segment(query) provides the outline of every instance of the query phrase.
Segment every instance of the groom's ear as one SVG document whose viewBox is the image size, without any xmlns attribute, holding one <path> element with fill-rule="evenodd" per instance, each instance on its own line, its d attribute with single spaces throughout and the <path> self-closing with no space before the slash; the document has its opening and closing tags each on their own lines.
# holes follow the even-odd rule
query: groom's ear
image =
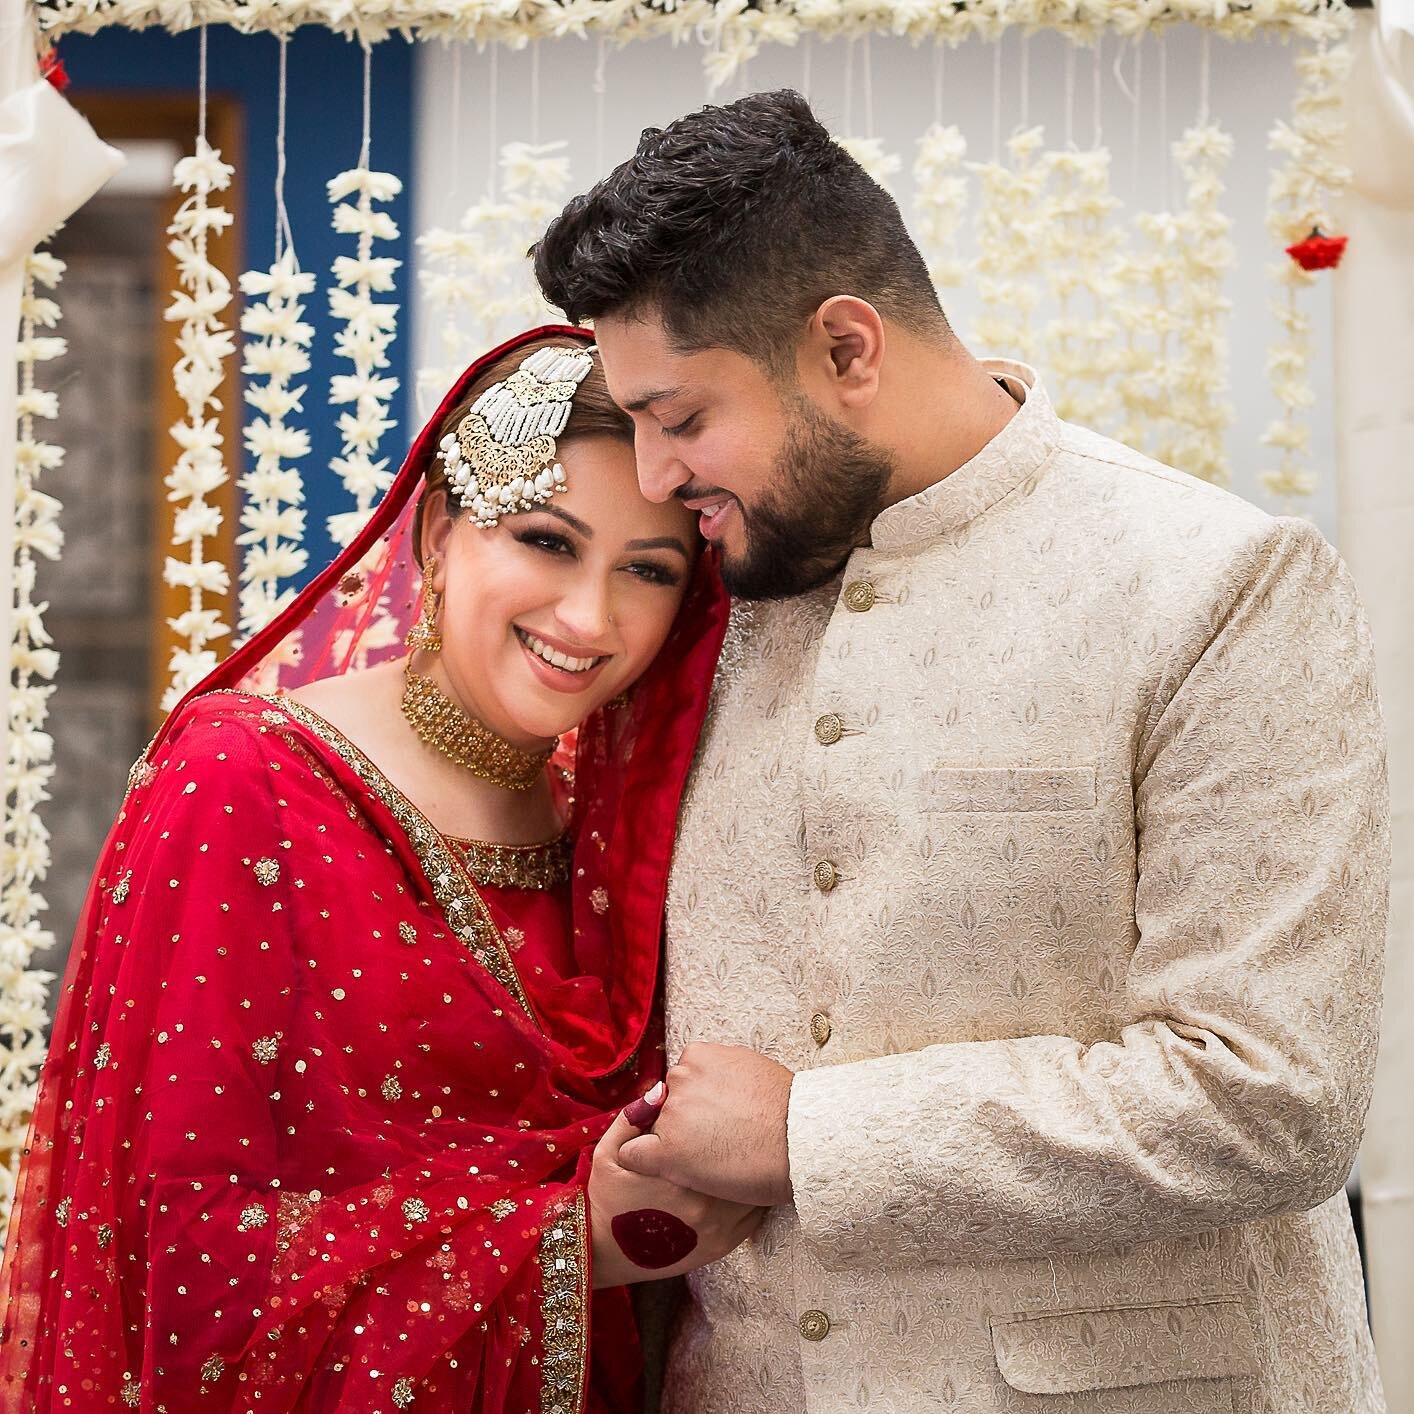
<svg viewBox="0 0 1414 1414">
<path fill-rule="evenodd" d="M 867 408 L 877 395 L 885 346 L 885 325 L 880 313 L 867 300 L 842 294 L 822 303 L 810 320 L 805 339 L 802 375 L 815 385 L 813 390 L 845 411 L 857 412 Z"/>
</svg>

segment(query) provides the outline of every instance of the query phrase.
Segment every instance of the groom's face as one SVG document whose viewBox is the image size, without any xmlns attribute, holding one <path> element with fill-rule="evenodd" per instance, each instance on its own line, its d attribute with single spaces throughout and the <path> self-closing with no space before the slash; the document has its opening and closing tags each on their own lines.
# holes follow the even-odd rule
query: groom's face
<svg viewBox="0 0 1414 1414">
<path fill-rule="evenodd" d="M 855 547 L 867 542 L 869 525 L 884 503 L 893 465 L 880 452 L 820 409 L 799 387 L 784 386 L 753 360 L 732 350 L 715 347 L 688 354 L 676 351 L 657 319 L 608 316 L 596 321 L 595 332 L 610 393 L 634 420 L 638 479 L 646 497 L 657 502 L 675 498 L 698 513 L 701 533 L 721 550 L 723 579 L 731 593 L 749 599 L 779 598 L 806 591 L 831 579 Z"/>
</svg>

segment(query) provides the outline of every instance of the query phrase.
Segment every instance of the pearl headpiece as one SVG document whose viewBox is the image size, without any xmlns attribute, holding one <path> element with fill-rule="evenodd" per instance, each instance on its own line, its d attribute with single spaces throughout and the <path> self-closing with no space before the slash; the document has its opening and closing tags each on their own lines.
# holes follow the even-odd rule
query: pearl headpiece
<svg viewBox="0 0 1414 1414">
<path fill-rule="evenodd" d="M 595 348 L 545 347 L 532 352 L 509 377 L 483 392 L 454 432 L 441 439 L 439 453 L 451 487 L 478 527 L 494 527 L 500 517 L 544 504 L 565 487 L 565 471 L 556 458 L 556 440 L 568 422 L 575 392 L 592 368 Z"/>
</svg>

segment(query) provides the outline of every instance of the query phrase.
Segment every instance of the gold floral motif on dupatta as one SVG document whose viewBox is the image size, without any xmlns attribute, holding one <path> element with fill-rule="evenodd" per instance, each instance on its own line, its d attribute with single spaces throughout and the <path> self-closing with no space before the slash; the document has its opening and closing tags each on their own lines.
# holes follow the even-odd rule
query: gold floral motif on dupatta
<svg viewBox="0 0 1414 1414">
<path fill-rule="evenodd" d="M 587 1360 L 588 1263 L 584 1194 L 578 1191 L 560 1210 L 549 1213 L 540 1241 L 539 1260 L 542 1272 L 542 1314 L 544 1329 L 541 1394 L 541 1414 L 579 1414 Z"/>
<path fill-rule="evenodd" d="M 413 803 L 395 787 L 363 752 L 326 720 L 293 698 L 255 693 L 242 695 L 267 703 L 308 730 L 344 762 L 393 817 L 410 842 L 450 928 L 485 971 L 509 993 L 529 1019 L 540 1026 L 500 932 L 463 861 Z"/>
</svg>

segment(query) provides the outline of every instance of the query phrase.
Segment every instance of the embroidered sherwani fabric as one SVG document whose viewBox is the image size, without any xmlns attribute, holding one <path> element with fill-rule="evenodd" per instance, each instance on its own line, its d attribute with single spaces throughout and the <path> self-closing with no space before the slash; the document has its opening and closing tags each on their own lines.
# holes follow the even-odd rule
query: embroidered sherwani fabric
<svg viewBox="0 0 1414 1414">
<path fill-rule="evenodd" d="M 756 1240 L 692 1278 L 670 1351 L 662 1404 L 678 1414 L 867 1411 L 1062 1411 L 1077 1414 L 1366 1414 L 1382 1411 L 1344 1182 L 1367 1108 L 1377 1022 L 1389 860 L 1383 739 L 1367 628 L 1349 574 L 1322 536 L 1058 419 L 1031 369 L 993 363 L 1023 403 L 1004 430 L 962 469 L 883 513 L 835 583 L 786 602 L 737 606 L 681 820 L 666 923 L 669 1057 L 693 1040 L 749 1045 L 796 1070 L 788 1125 L 795 1205 L 774 1210 Z"/>
</svg>

